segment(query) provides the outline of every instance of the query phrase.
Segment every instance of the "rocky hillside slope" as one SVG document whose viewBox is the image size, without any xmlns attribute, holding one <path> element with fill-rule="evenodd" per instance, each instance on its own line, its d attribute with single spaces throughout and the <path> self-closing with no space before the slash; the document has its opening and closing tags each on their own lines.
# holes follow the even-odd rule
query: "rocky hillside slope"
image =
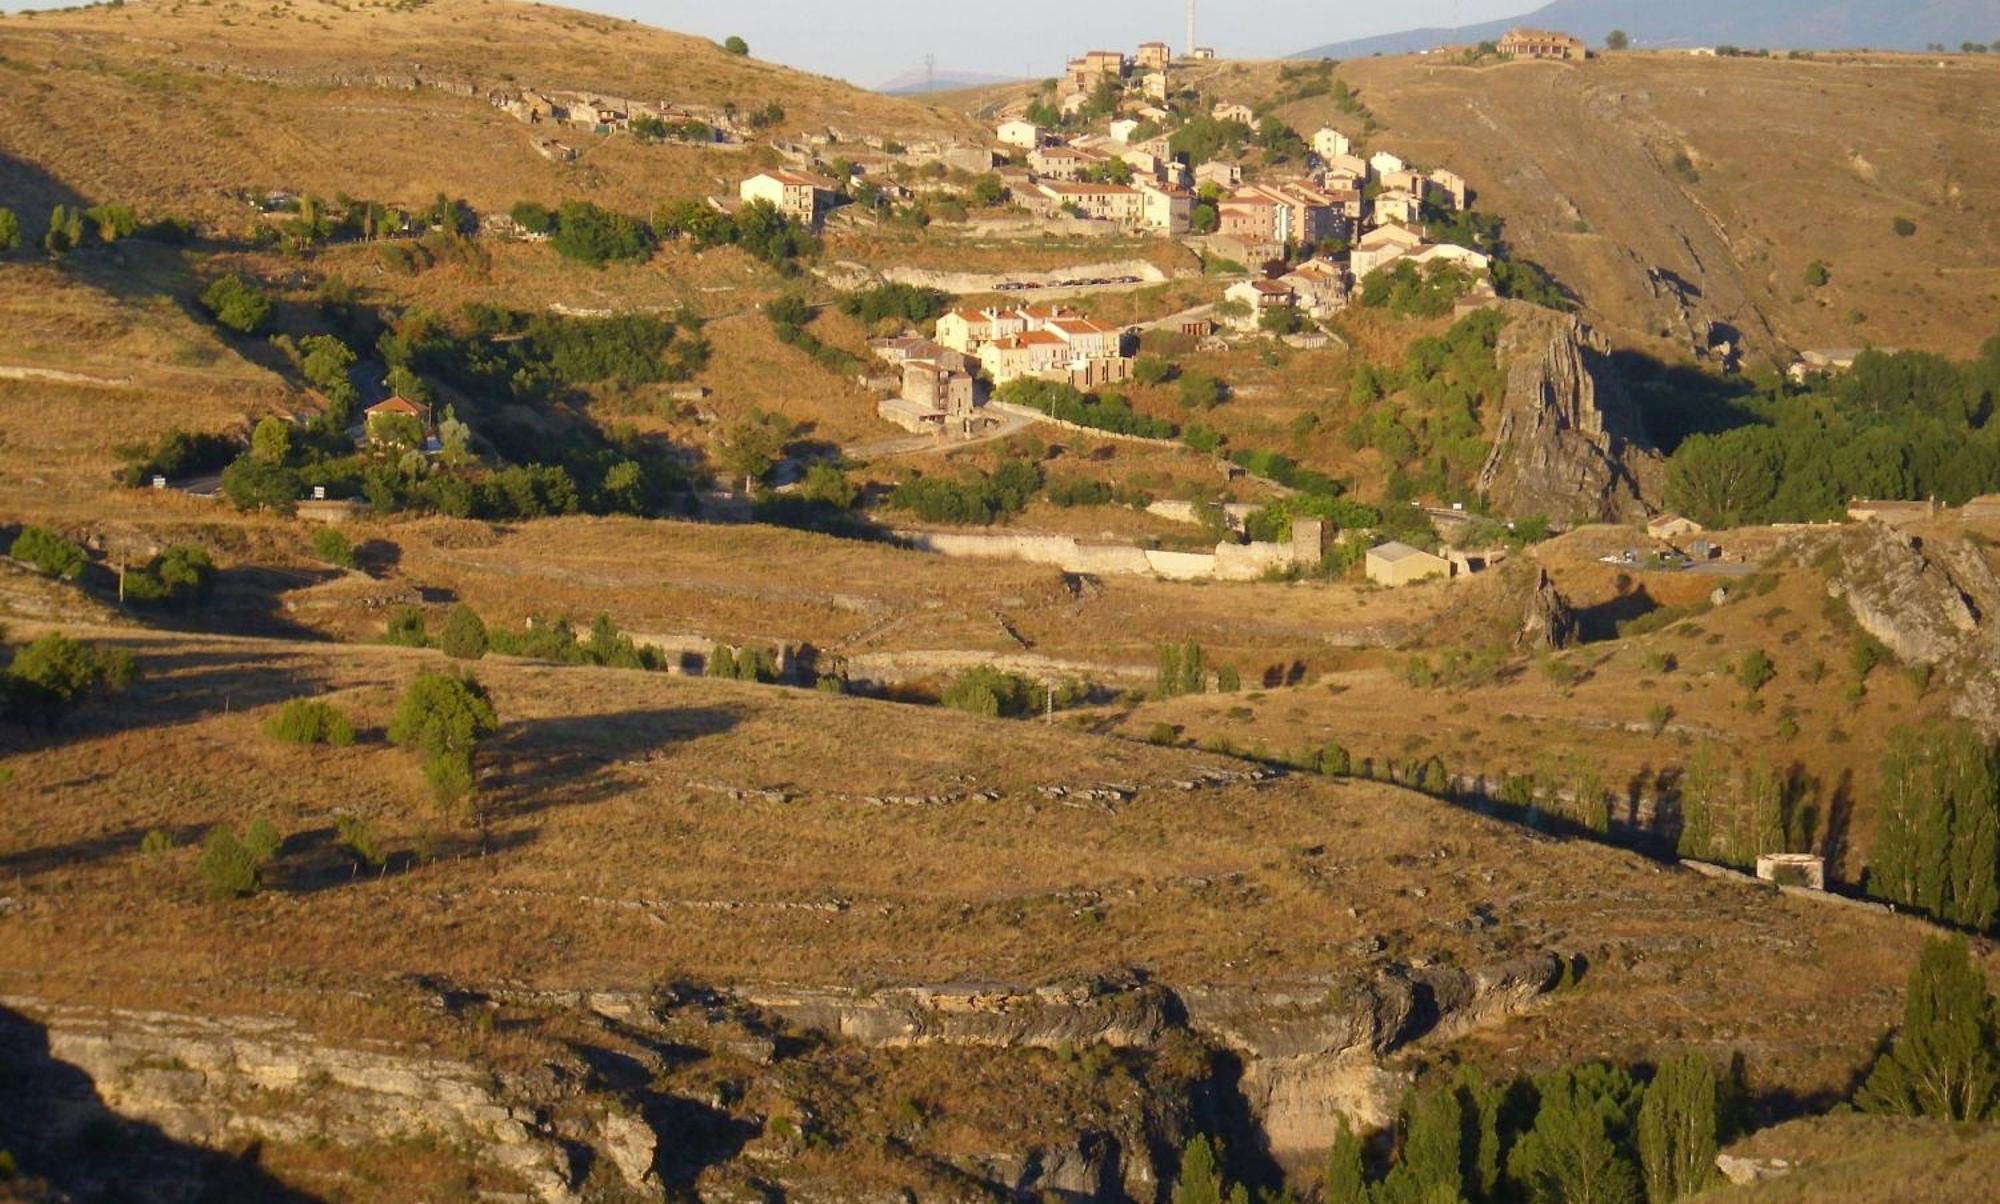
<svg viewBox="0 0 2000 1204">
<path fill-rule="evenodd" d="M 482 825 L 434 811 L 415 761 L 380 735 L 404 683 L 442 658 L 417 650 L 96 630 L 136 653 L 144 677 L 115 707 L 81 714 L 54 741 L 2 735 L 22 820 L 0 839 L 0 992 L 13 1091 L 66 1101 L 57 1110 L 0 1109 L 31 1174 L 137 1174 L 129 1164 L 75 1159 L 76 1146 L 139 1125 L 128 1148 L 207 1176 L 200 1149 L 261 1141 L 261 1173 L 295 1189 L 388 1200 L 420 1174 L 547 1199 L 748 1195 L 774 1183 L 798 1198 L 1050 1188 L 1089 1198 L 1146 1197 L 1191 1126 L 1227 1135 L 1254 1180 L 1317 1163 L 1339 1114 L 1386 1118 L 1415 1059 L 1460 1052 L 1503 1066 L 1539 1065 L 1619 1049 L 1755 1047 L 1761 1083 L 1802 1095 L 1839 1087 L 1891 1016 L 1917 926 L 1686 875 L 1602 846 L 1554 839 L 1381 785 L 1304 777 L 1046 727 L 761 686 L 490 659 L 476 666 L 503 718 L 480 762 Z M 208 828 L 263 817 L 284 837 L 257 896 L 223 904 L 203 897 L 197 847 Z M 362 738 L 351 750 L 279 745 L 258 729 L 281 699 L 324 697 L 351 713 Z M 383 865 L 362 866 L 340 826 L 370 827 Z"/>
<path fill-rule="evenodd" d="M 121 201 L 141 211 L 241 223 L 245 210 L 226 195 L 233 188 L 279 189 L 419 205 L 442 191 L 482 209 L 503 211 L 517 199 L 579 195 L 648 213 L 663 200 L 729 189 L 753 161 L 747 153 L 725 148 L 639 144 L 573 129 L 527 126 L 486 102 L 496 90 L 567 90 L 751 112 L 776 103 L 785 115 L 769 132 L 793 137 L 830 128 L 915 141 L 970 129 L 962 117 L 724 51 L 709 41 L 576 10 L 495 0 L 437 0 L 349 7 L 311 3 L 185 5 L 137 0 L 55 13 L 17 13 L 0 20 L 0 107 L 17 117 L 0 134 L 0 191 L 35 230 L 52 203 Z M 533 135 L 562 138 L 582 151 L 575 163 L 554 163 L 533 150 Z"/>
<path fill-rule="evenodd" d="M 1423 58 L 1361 59 L 1340 67 L 1382 128 L 1365 141 L 1425 164 L 1445 164 L 1469 178 L 1478 208 L 1503 216 L 1516 252 L 1540 262 L 1582 299 L 1587 318 L 1622 346 L 1649 347 L 1670 358 L 1733 339 L 1756 361 L 1801 349 L 1875 344 L 1967 354 L 1993 333 L 1994 299 L 2000 289 L 2000 64 L 1987 56 L 1924 58 L 1883 56 L 1785 61 L 1633 54 L 1576 65 L 1518 63 L 1463 69 Z M 1219 67 L 1206 86 L 1219 96 L 1252 102 L 1282 91 L 1273 66 L 1236 64 Z M 1360 137 L 1361 121 L 1319 97 L 1279 106 L 1278 112 L 1302 132 L 1327 122 Z M 1828 284 L 1808 286 L 1806 268 L 1817 260 L 1828 266 Z M 1916 226 L 1907 238 L 1893 232 L 1898 216 Z"/>
</svg>

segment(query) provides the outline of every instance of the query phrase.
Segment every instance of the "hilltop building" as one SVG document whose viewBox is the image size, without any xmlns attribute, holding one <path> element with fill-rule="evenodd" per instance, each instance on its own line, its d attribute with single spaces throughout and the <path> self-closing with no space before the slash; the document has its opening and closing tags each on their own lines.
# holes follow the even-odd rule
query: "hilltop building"
<svg viewBox="0 0 2000 1204">
<path fill-rule="evenodd" d="M 1580 61 L 1589 57 L 1588 47 L 1579 39 L 1566 33 L 1529 28 L 1517 28 L 1504 35 L 1497 45 L 1501 54 L 1517 58 Z"/>
</svg>

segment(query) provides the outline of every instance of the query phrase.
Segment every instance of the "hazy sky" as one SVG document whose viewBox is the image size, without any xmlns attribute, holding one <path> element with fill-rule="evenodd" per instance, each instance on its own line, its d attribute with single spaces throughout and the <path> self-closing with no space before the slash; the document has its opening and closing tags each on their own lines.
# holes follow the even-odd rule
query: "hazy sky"
<svg viewBox="0 0 2000 1204">
<path fill-rule="evenodd" d="M 1180 51 L 1186 40 L 1186 0 L 583 0 L 577 6 L 630 16 L 650 24 L 720 38 L 737 33 L 750 43 L 755 56 L 873 86 L 923 65 L 926 54 L 935 54 L 938 68 L 1022 76 L 1057 74 L 1066 56 L 1094 47 L 1129 49 L 1141 41 L 1160 40 Z M 1197 39 L 1226 57 L 1275 57 L 1329 42 L 1429 25 L 1453 25 L 1514 15 L 1538 8 L 1545 0 L 1411 0 L 1376 5 L 1359 0 L 1198 0 Z"/>
<path fill-rule="evenodd" d="M 735 34 L 746 38 L 757 57 L 875 87 L 902 73 L 923 68 L 926 54 L 935 55 L 937 68 L 1025 77 L 1055 75 L 1068 55 L 1093 47 L 1130 49 L 1141 41 L 1164 40 L 1179 53 L 1185 41 L 1185 0 L 566 0 L 567 6 L 626 16 L 652 25 L 719 39 Z M 1198 0 L 1198 41 L 1226 57 L 1276 57 L 1335 41 L 1432 25 L 1449 26 L 1515 15 L 1540 7 L 1544 0 L 1409 0 L 1373 5 L 1361 0 Z M 62 7 L 74 0 L 0 0 L 0 10 Z"/>
</svg>

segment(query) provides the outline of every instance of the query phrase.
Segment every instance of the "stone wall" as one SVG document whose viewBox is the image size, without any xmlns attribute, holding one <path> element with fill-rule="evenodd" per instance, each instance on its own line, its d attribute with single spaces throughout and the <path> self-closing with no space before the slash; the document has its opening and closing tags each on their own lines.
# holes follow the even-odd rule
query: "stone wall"
<svg viewBox="0 0 2000 1204">
<path fill-rule="evenodd" d="M 1052 565 L 1064 571 L 1105 575 L 1152 576 L 1175 581 L 1255 581 L 1271 572 L 1288 570 L 1295 562 L 1293 544 L 1254 542 L 1246 544 L 1220 543 L 1210 553 L 1137 548 L 1131 545 L 1085 544 L 1070 536 L 1056 535 L 899 531 L 896 537 L 913 549 L 946 556 L 969 558 L 1005 558 Z"/>
</svg>

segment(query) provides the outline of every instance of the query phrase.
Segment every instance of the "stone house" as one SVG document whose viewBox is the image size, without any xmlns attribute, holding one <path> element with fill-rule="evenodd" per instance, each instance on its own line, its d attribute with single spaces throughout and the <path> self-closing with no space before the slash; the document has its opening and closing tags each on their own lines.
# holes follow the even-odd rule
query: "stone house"
<svg viewBox="0 0 2000 1204">
<path fill-rule="evenodd" d="M 1194 178 L 1197 185 L 1212 184 L 1225 188 L 1235 188 L 1242 183 L 1242 173 L 1240 167 L 1234 164 L 1212 160 L 1203 163 L 1194 168 Z"/>
<path fill-rule="evenodd" d="M 1586 59 L 1590 52 L 1583 41 L 1567 33 L 1529 28 L 1518 28 L 1509 31 L 1499 40 L 1498 47 L 1501 54 L 1515 58 L 1578 61 Z"/>
<path fill-rule="evenodd" d="M 1121 118 L 1110 122 L 1108 129 L 1109 136 L 1113 142 L 1120 144 L 1129 144 L 1135 131 L 1139 128 L 1140 122 L 1131 118 Z"/>
<path fill-rule="evenodd" d="M 1211 108 L 1211 116 L 1217 121 L 1223 122 L 1236 121 L 1248 126 L 1254 125 L 1256 120 L 1254 111 L 1248 106 L 1239 103 L 1219 102 Z"/>
<path fill-rule="evenodd" d="M 1690 535 L 1701 534 L 1705 529 L 1702 525 L 1677 513 L 1667 512 L 1659 515 L 1647 522 L 1645 530 L 1650 537 L 1661 540 L 1671 540 Z"/>
<path fill-rule="evenodd" d="M 1162 71 L 1170 64 L 1172 57 L 1170 47 L 1164 42 L 1150 41 L 1138 45 L 1135 61 L 1137 68 L 1144 71 Z"/>
<path fill-rule="evenodd" d="M 1224 298 L 1247 307 L 1247 314 L 1235 322 L 1241 329 L 1255 330 L 1265 315 L 1273 310 L 1295 308 L 1298 303 L 1298 296 L 1291 286 L 1281 281 L 1255 279 L 1238 282 L 1225 291 Z"/>
<path fill-rule="evenodd" d="M 1368 159 L 1368 165 L 1371 173 L 1378 179 L 1388 173 L 1401 171 L 1406 168 L 1405 162 L 1397 156 L 1387 151 L 1378 151 Z"/>
<path fill-rule="evenodd" d="M 1381 192 L 1374 200 L 1371 213 L 1372 219 L 1378 226 L 1391 223 L 1409 226 L 1421 222 L 1422 202 L 1417 195 L 1400 189 Z"/>
<path fill-rule="evenodd" d="M 1142 195 L 1137 189 L 1122 185 L 1055 182 L 1045 181 L 1038 185 L 1038 190 L 1056 206 L 1072 205 L 1086 217 L 1128 225 L 1136 225 L 1142 220 L 1144 211 Z"/>
<path fill-rule="evenodd" d="M 1168 74 L 1162 69 L 1146 73 L 1141 79 L 1142 94 L 1150 100 L 1164 102 L 1170 94 L 1170 82 Z M 1154 120 L 1163 120 L 1166 115 L 1163 111 L 1161 116 L 1150 118 Z M 1142 112 L 1142 116 L 1149 116 Z"/>
<path fill-rule="evenodd" d="M 1314 133 L 1312 140 L 1314 152 L 1323 162 L 1330 162 L 1335 159 L 1349 156 L 1351 152 L 1351 142 L 1345 135 L 1329 127 L 1322 127 Z"/>
<path fill-rule="evenodd" d="M 1440 168 L 1431 172 L 1429 177 L 1430 183 L 1443 193 L 1449 199 L 1449 207 L 1454 210 L 1462 210 L 1467 207 L 1469 192 L 1467 181 L 1456 173 L 1447 169 Z"/>
<path fill-rule="evenodd" d="M 364 410 L 364 428 L 370 440 L 379 439 L 392 422 L 398 419 L 410 419 L 415 421 L 422 432 L 428 433 L 431 428 L 431 406 L 397 395 L 392 396 Z"/>
<path fill-rule="evenodd" d="M 1441 557 L 1398 541 L 1392 541 L 1370 549 L 1365 555 L 1364 570 L 1368 580 L 1392 588 L 1404 586 L 1434 577 L 1449 576 L 1452 570 L 1451 563 Z"/>
<path fill-rule="evenodd" d="M 1031 150 L 1041 145 L 1045 134 L 1041 127 L 1022 119 L 1012 119 L 999 124 L 996 130 L 996 137 L 1001 144 L 1027 150 Z"/>
<path fill-rule="evenodd" d="M 1141 225 L 1173 237 L 1189 232 L 1194 198 L 1192 193 L 1183 188 L 1142 183 L 1138 187 L 1141 203 Z"/>
<path fill-rule="evenodd" d="M 1299 306 L 1315 317 L 1327 317 L 1346 307 L 1348 295 L 1347 272 L 1340 265 L 1328 259 L 1316 258 L 1301 264 L 1278 281 L 1293 289 Z"/>
<path fill-rule="evenodd" d="M 978 353 L 980 362 L 990 380 L 997 386 L 1023 376 L 1047 374 L 1066 365 L 1072 357 L 1069 346 L 1059 335 L 1043 330 L 1031 330 L 1020 334 L 1003 337 L 982 345 Z"/>
<path fill-rule="evenodd" d="M 831 209 L 841 191 L 841 184 L 828 177 L 812 173 L 787 170 L 771 170 L 745 179 L 739 186 L 739 197 L 745 204 L 766 201 L 781 213 L 794 218 L 810 228 L 816 228 L 825 212 Z"/>
<path fill-rule="evenodd" d="M 1400 225 L 1389 224 L 1380 226 L 1362 235 L 1350 254 L 1350 271 L 1356 282 L 1364 280 L 1376 270 L 1423 247 L 1422 237 Z"/>
<path fill-rule="evenodd" d="M 1038 147 L 1030 151 L 1028 157 L 1029 167 L 1036 175 L 1062 181 L 1073 181 L 1079 178 L 1088 165 L 1096 160 L 1079 149 L 1064 145 Z"/>
</svg>

